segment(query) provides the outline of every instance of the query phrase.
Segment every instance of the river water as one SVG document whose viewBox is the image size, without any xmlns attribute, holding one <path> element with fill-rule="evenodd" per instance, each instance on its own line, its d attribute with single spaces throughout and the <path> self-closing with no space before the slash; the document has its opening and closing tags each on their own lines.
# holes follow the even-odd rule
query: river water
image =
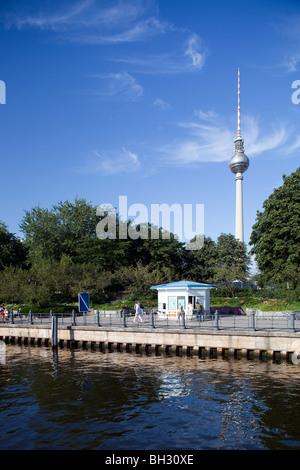
<svg viewBox="0 0 300 470">
<path fill-rule="evenodd" d="M 114 352 L 78 349 L 59 349 L 55 352 L 49 347 L 2 344 L 0 359 L 0 449 L 49 450 L 96 449 L 101 450 L 157 450 L 162 449 L 225 450 L 300 449 L 300 365 L 287 362 L 275 362 L 268 360 L 237 358 L 211 358 L 161 353 Z"/>
</svg>

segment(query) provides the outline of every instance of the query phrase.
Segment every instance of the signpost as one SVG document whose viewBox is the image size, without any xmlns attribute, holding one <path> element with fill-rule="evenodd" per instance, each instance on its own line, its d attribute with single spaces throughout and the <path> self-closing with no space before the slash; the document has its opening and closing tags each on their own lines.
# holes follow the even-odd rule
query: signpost
<svg viewBox="0 0 300 470">
<path fill-rule="evenodd" d="M 89 312 L 89 306 L 90 302 L 89 301 L 89 293 L 79 293 L 78 296 L 79 308 L 79 312 Z"/>
</svg>

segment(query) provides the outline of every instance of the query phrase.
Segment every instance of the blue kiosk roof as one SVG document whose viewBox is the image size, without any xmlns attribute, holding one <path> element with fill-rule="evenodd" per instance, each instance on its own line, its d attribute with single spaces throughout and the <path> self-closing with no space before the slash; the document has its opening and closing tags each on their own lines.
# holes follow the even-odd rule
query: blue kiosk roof
<svg viewBox="0 0 300 470">
<path fill-rule="evenodd" d="M 174 282 L 153 286 L 149 288 L 152 289 L 204 289 L 208 289 L 216 287 L 217 286 L 207 284 L 190 281 L 184 280 L 180 281 Z"/>
</svg>

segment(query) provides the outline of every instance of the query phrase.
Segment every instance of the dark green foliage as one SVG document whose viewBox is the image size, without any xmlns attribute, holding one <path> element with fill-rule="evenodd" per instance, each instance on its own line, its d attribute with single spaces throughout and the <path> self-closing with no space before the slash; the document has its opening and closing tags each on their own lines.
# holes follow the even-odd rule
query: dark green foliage
<svg viewBox="0 0 300 470">
<path fill-rule="evenodd" d="M 263 204 L 263 212 L 258 211 L 256 219 L 250 239 L 250 245 L 252 245 L 251 254 L 255 254 L 257 264 L 262 274 L 263 284 L 272 282 L 279 283 L 287 282 L 289 287 L 295 288 L 299 284 L 300 278 L 300 171 L 300 167 L 293 173 L 287 177 L 283 174 L 283 182 L 282 186 L 275 190 Z"/>
<path fill-rule="evenodd" d="M 0 222 L 0 272 L 7 266 L 21 267 L 25 268 L 26 264 L 27 256 L 27 250 L 24 244 L 20 240 L 16 238 L 14 234 L 10 233 L 7 228 L 6 225 Z"/>
</svg>

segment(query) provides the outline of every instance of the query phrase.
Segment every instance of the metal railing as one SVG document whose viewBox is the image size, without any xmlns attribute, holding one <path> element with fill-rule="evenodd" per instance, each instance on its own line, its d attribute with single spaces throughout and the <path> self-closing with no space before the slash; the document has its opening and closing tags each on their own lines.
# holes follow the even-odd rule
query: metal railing
<svg viewBox="0 0 300 470">
<path fill-rule="evenodd" d="M 27 314 L 20 314 L 10 311 L 6 315 L 0 314 L 0 324 L 51 324 L 53 316 L 56 317 L 58 325 L 103 327 L 114 326 L 126 328 L 128 327 L 188 329 L 237 330 L 262 331 L 300 331 L 300 317 L 299 312 L 285 312 L 281 315 L 263 314 L 258 315 L 254 313 L 247 315 L 222 315 L 217 311 L 212 314 L 196 318 L 195 314 L 191 318 L 183 315 L 180 319 L 175 319 L 164 316 L 157 315 L 154 309 L 144 313 L 144 321 L 142 322 L 136 320 L 134 315 L 124 310 L 115 312 L 105 311 L 96 311 L 92 313 L 77 313 L 74 311 L 67 313 L 56 313 L 52 310 L 47 313 L 36 313 L 31 311 Z"/>
</svg>

